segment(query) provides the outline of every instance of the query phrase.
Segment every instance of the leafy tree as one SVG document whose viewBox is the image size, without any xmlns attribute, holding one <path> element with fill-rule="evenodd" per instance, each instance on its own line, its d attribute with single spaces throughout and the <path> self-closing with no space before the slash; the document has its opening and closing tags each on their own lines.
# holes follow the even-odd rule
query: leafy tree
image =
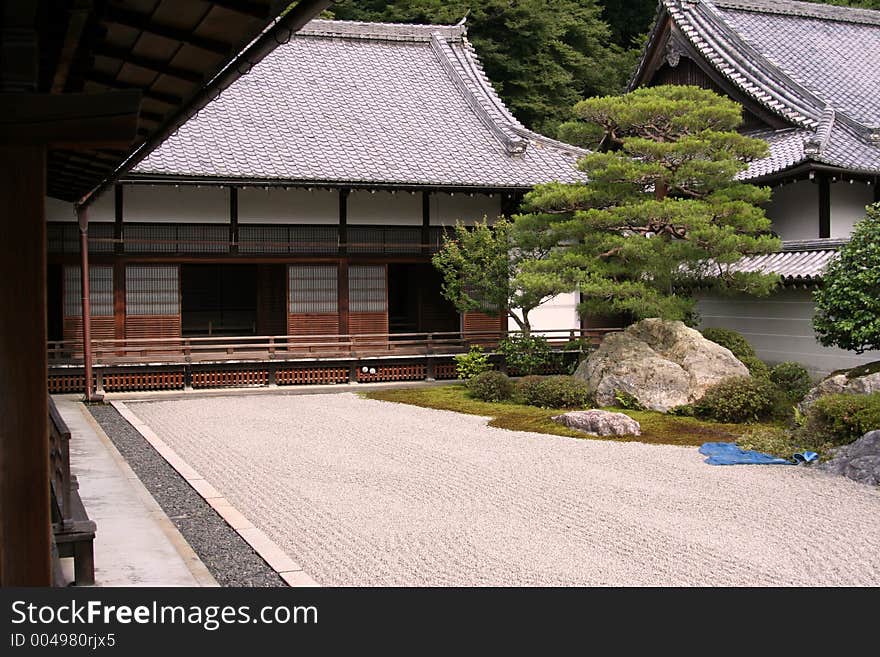
<svg viewBox="0 0 880 657">
<path fill-rule="evenodd" d="M 442 249 L 433 257 L 433 263 L 443 276 L 443 293 L 460 312 L 479 311 L 495 316 L 504 313 L 514 321 L 527 338 L 530 334 L 529 312 L 551 297 L 565 290 L 565 284 L 558 278 L 548 275 L 534 275 L 520 271 L 524 261 L 538 261 L 547 256 L 548 250 L 538 245 L 523 247 L 521 236 L 510 221 L 500 218 L 493 226 L 484 220 L 471 228 L 457 224 L 452 235 L 445 237 Z"/>
<path fill-rule="evenodd" d="M 468 36 L 480 57 L 489 78 L 514 115 L 528 127 L 553 135 L 557 125 L 571 117 L 571 108 L 581 97 L 621 92 L 635 64 L 634 58 L 612 42 L 610 30 L 601 17 L 602 7 L 594 0 L 413 0 L 396 2 L 384 0 L 344 0 L 333 7 L 336 18 L 354 20 L 455 24 L 467 15 Z"/>
<path fill-rule="evenodd" d="M 735 176 L 746 168 L 749 161 L 766 155 L 766 143 L 734 132 L 741 122 L 742 107 L 706 89 L 684 86 L 643 88 L 622 96 L 588 99 L 574 107 L 580 122 L 564 127 L 568 135 L 582 143 L 601 135 L 602 151 L 588 154 L 578 162 L 590 182 L 573 184 L 552 183 L 538 186 L 524 198 L 524 214 L 515 218 L 518 232 L 533 241 L 524 247 L 554 249 L 542 260 L 524 263 L 523 271 L 538 280 L 545 275 L 555 286 L 561 278 L 581 291 L 582 311 L 599 314 L 618 313 L 637 319 L 648 317 L 690 320 L 694 308 L 690 290 L 696 280 L 708 288 L 761 295 L 769 293 L 779 277 L 735 270 L 730 265 L 745 255 L 770 253 L 779 249 L 779 242 L 770 232 L 770 223 L 760 206 L 769 200 L 770 190 L 738 181 Z"/>
<path fill-rule="evenodd" d="M 867 216 L 855 226 L 850 242 L 842 247 L 838 258 L 829 263 L 823 278 L 823 285 L 813 294 L 817 309 L 813 325 L 820 342 L 826 346 L 835 346 L 860 353 L 869 350 L 880 349 L 880 203 L 867 208 Z"/>
</svg>

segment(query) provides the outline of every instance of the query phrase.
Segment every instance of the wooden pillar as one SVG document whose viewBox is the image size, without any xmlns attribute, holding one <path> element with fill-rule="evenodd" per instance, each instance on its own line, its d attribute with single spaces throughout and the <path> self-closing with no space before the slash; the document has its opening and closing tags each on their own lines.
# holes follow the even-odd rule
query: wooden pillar
<svg viewBox="0 0 880 657">
<path fill-rule="evenodd" d="M 0 410 L 0 586 L 50 586 L 52 582 L 50 559 L 50 524 L 47 359 L 45 181 L 46 162 L 44 146 L 4 146 L 0 147 L 0 194 L 4 208 L 0 216 L 3 238 L 0 242 Z"/>
<path fill-rule="evenodd" d="M 349 310 L 349 275 L 348 266 L 349 264 L 347 259 L 341 259 L 339 263 L 338 276 L 338 289 L 337 293 L 338 303 L 339 325 L 338 332 L 342 335 L 346 335 L 350 333 Z"/>
<path fill-rule="evenodd" d="M 347 217 L 347 206 L 349 190 L 345 189 L 339 189 L 339 199 L 338 203 L 339 207 L 339 222 L 338 229 L 339 251 L 340 256 L 348 253 L 347 243 L 348 244 Z"/>
<path fill-rule="evenodd" d="M 819 174 L 819 238 L 829 238 L 831 235 L 831 199 L 830 180 L 828 174 Z"/>
<path fill-rule="evenodd" d="M 115 328 L 114 335 L 116 339 L 125 339 L 126 293 L 126 267 L 125 262 L 115 261 L 113 265 L 113 282 L 114 304 L 114 320 Z"/>
<path fill-rule="evenodd" d="M 238 188 L 232 185 L 229 189 L 229 217 L 230 221 L 229 230 L 230 253 L 238 253 L 239 230 L 238 217 Z"/>
<path fill-rule="evenodd" d="M 124 252 L 124 194 L 122 184 L 117 183 L 114 187 L 114 253 L 121 254 Z"/>
<path fill-rule="evenodd" d="M 880 177 L 875 177 L 873 182 L 874 192 L 874 203 L 880 202 Z"/>
<path fill-rule="evenodd" d="M 88 210 L 83 207 L 77 207 L 77 214 L 80 233 L 81 305 L 84 370 L 84 395 L 85 401 L 97 401 L 102 397 L 96 393 L 93 384 L 91 329 L 90 288 L 88 241 Z"/>
<path fill-rule="evenodd" d="M 426 191 L 422 191 L 422 227 L 421 231 L 422 253 L 424 255 L 431 255 L 430 238 L 430 192 Z"/>
</svg>

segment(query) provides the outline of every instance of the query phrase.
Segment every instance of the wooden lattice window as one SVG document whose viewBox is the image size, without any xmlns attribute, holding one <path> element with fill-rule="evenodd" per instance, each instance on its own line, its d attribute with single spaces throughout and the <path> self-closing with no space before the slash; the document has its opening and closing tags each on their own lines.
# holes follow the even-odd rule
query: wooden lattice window
<svg viewBox="0 0 880 657">
<path fill-rule="evenodd" d="M 386 277 L 386 269 L 384 265 L 349 265 L 349 308 L 351 312 L 385 312 L 387 308 Z"/>
<path fill-rule="evenodd" d="M 111 266 L 101 265 L 93 265 L 89 267 L 90 313 L 92 317 L 108 316 L 112 317 L 114 313 L 113 270 Z M 81 268 L 77 264 L 64 267 L 64 316 L 69 317 L 82 317 L 81 296 Z"/>
<path fill-rule="evenodd" d="M 127 265 L 126 270 L 126 314 L 132 316 L 179 315 L 180 311 L 178 272 L 178 265 Z"/>
<path fill-rule="evenodd" d="M 317 313 L 336 313 L 338 309 L 338 270 L 336 265 L 289 265 L 289 313 L 294 314 Z"/>
</svg>

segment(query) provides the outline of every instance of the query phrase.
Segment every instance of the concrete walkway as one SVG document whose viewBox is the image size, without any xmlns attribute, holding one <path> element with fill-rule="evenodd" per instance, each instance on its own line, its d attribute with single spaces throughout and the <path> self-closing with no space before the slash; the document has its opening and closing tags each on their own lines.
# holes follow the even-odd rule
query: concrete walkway
<svg viewBox="0 0 880 657">
<path fill-rule="evenodd" d="M 71 470 L 78 478 L 80 495 L 91 519 L 97 523 L 95 546 L 96 586 L 217 586 L 216 582 L 82 404 L 72 395 L 54 396 L 57 408 L 71 431 Z"/>
</svg>

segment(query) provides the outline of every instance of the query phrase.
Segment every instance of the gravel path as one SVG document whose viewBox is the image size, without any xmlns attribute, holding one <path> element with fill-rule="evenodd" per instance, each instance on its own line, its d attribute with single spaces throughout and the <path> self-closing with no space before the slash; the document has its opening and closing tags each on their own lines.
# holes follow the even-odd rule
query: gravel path
<svg viewBox="0 0 880 657">
<path fill-rule="evenodd" d="M 715 467 L 705 465 L 695 448 L 585 440 L 489 428 L 483 418 L 362 399 L 349 393 L 328 395 L 230 397 L 130 404 L 130 408 L 322 585 L 880 585 L 880 490 L 799 467 L 749 466 Z"/>
</svg>

